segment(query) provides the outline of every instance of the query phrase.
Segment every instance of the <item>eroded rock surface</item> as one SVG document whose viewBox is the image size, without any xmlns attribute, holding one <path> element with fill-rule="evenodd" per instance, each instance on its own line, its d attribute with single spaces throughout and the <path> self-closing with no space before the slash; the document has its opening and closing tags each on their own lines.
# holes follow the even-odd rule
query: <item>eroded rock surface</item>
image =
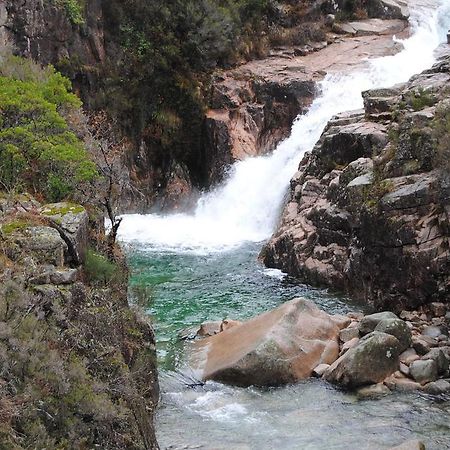
<svg viewBox="0 0 450 450">
<path fill-rule="evenodd" d="M 389 89 L 378 89 L 363 93 L 365 110 L 339 115 L 331 120 L 312 152 L 306 154 L 291 182 L 290 197 L 284 211 L 279 228 L 260 254 L 266 266 L 278 268 L 307 283 L 330 286 L 348 292 L 380 309 L 400 310 L 435 301 L 447 301 L 450 288 L 449 228 L 450 182 L 447 160 L 450 150 L 444 137 L 439 138 L 437 127 L 448 108 L 446 93 L 450 80 L 450 56 L 446 55 L 433 68 L 412 78 L 408 83 Z"/>
<path fill-rule="evenodd" d="M 211 379 L 238 385 L 257 385 L 261 386 L 286 384 L 310 377 L 314 369 L 320 364 L 330 364 L 337 358 L 339 350 L 338 339 L 339 327 L 328 314 L 320 310 L 312 303 L 303 299 L 294 299 L 273 310 L 241 324 L 228 329 L 218 334 L 204 339 L 194 344 L 192 367 L 199 371 L 200 377 L 205 380 Z"/>
</svg>

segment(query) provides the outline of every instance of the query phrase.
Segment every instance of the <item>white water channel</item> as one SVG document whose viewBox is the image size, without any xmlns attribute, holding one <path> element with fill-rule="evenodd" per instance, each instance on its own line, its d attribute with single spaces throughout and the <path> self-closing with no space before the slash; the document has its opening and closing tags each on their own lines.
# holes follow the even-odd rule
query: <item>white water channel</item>
<svg viewBox="0 0 450 450">
<path fill-rule="evenodd" d="M 268 238 L 274 230 L 288 185 L 304 153 L 312 149 L 330 118 L 338 113 L 363 107 L 361 91 L 378 87 L 388 87 L 407 80 L 413 75 L 431 66 L 434 61 L 433 51 L 443 41 L 450 24 L 450 0 L 443 0 L 439 7 L 411 5 L 411 24 L 413 32 L 410 38 L 403 41 L 404 50 L 395 55 L 369 60 L 364 67 L 352 73 L 328 75 L 320 84 L 321 95 L 314 101 L 307 114 L 297 117 L 293 125 L 290 137 L 279 144 L 276 150 L 268 156 L 250 158 L 235 164 L 231 169 L 226 181 L 214 190 L 201 196 L 193 214 L 176 214 L 164 216 L 155 214 L 143 215 L 125 215 L 120 231 L 120 240 L 127 242 L 140 242 L 157 251 L 166 251 L 205 253 L 227 250 L 246 242 L 259 242 Z"/>
</svg>

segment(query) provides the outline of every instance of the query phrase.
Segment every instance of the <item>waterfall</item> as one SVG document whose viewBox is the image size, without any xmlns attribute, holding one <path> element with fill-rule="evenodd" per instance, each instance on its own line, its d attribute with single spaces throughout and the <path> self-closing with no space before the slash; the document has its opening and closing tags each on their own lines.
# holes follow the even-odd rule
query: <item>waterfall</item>
<svg viewBox="0 0 450 450">
<path fill-rule="evenodd" d="M 280 143 L 271 155 L 251 158 L 235 163 L 225 181 L 215 189 L 200 198 L 193 214 L 149 215 L 125 215 L 118 235 L 123 242 L 137 243 L 141 246 L 157 251 L 206 253 L 225 250 L 236 247 L 246 242 L 258 242 L 266 240 L 274 231 L 289 182 L 305 152 L 312 149 L 330 118 L 338 113 L 358 109 L 363 106 L 361 91 L 378 87 L 388 87 L 407 80 L 413 75 L 431 66 L 434 61 L 434 50 L 444 39 L 450 23 L 450 0 L 443 0 L 440 7 L 410 4 L 412 36 L 401 42 L 405 48 L 396 55 L 369 60 L 365 66 L 352 73 L 328 75 L 320 84 L 320 93 L 305 115 L 298 116 L 293 124 L 290 137 Z"/>
</svg>

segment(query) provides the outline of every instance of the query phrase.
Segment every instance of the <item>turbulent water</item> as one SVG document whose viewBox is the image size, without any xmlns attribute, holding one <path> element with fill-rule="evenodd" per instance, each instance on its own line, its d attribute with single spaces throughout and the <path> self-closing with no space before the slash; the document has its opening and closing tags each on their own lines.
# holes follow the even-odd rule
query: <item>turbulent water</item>
<svg viewBox="0 0 450 450">
<path fill-rule="evenodd" d="M 176 338 L 180 330 L 207 319 L 248 318 L 298 295 L 309 297 L 326 310 L 344 312 L 359 307 L 330 293 L 293 283 L 279 272 L 265 269 L 256 260 L 261 243 L 273 233 L 290 179 L 295 172 L 302 155 L 314 146 L 328 120 L 337 113 L 362 107 L 361 90 L 392 86 L 431 66 L 434 61 L 433 51 L 444 38 L 450 23 L 450 0 L 445 0 L 440 7 L 412 6 L 411 24 L 414 32 L 403 44 L 405 49 L 396 55 L 367 61 L 364 67 L 353 73 L 327 76 L 320 86 L 321 93 L 306 114 L 295 119 L 290 137 L 280 144 L 272 155 L 238 162 L 231 170 L 225 184 L 202 196 L 193 214 L 125 216 L 119 236 L 127 244 L 133 273 L 130 291 L 135 301 L 152 298 L 147 310 L 153 317 L 157 333 L 163 395 L 157 423 L 158 435 L 162 448 L 246 449 L 381 449 L 413 437 L 423 438 L 431 449 L 450 448 L 450 416 L 448 400 L 431 398 L 414 393 L 392 395 L 379 400 L 361 401 L 320 381 L 309 381 L 285 388 L 266 390 L 232 388 L 211 382 L 200 388 L 188 388 L 175 370 L 182 364 L 183 348 Z"/>
</svg>

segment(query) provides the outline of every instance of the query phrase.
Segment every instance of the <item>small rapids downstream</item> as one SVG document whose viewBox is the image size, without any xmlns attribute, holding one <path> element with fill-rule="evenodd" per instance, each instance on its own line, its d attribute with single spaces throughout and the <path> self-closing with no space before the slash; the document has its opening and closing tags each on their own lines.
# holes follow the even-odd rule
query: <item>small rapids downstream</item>
<svg viewBox="0 0 450 450">
<path fill-rule="evenodd" d="M 311 150 L 329 119 L 337 113 L 362 108 L 361 91 L 376 87 L 386 87 L 402 82 L 432 65 L 434 61 L 433 51 L 444 39 L 450 24 L 450 0 L 443 0 L 438 7 L 410 5 L 413 34 L 403 44 L 404 50 L 396 55 L 370 60 L 356 72 L 328 75 L 320 85 L 320 94 L 305 115 L 297 118 L 293 125 L 291 135 L 269 156 L 253 158 L 235 164 L 223 185 L 202 196 L 193 214 L 155 215 L 125 215 L 119 237 L 126 245 L 133 274 L 130 289 L 132 299 L 139 303 L 150 297 L 152 302 L 144 305 L 153 319 L 157 334 L 162 400 L 156 423 L 160 448 L 246 449 L 383 449 L 415 437 L 427 442 L 427 449 L 450 449 L 450 400 L 443 398 L 434 398 L 416 393 L 397 393 L 380 399 L 362 401 L 319 380 L 311 380 L 288 387 L 264 390 L 236 388 L 210 382 L 200 387 L 188 387 L 177 371 L 183 365 L 183 348 L 176 337 L 179 331 L 203 321 L 228 318 L 245 319 L 272 308 L 296 296 L 308 297 L 328 312 L 345 312 L 364 308 L 329 292 L 294 283 L 279 271 L 264 269 L 256 259 L 261 245 L 275 229 L 286 190 L 304 152 Z"/>
</svg>

